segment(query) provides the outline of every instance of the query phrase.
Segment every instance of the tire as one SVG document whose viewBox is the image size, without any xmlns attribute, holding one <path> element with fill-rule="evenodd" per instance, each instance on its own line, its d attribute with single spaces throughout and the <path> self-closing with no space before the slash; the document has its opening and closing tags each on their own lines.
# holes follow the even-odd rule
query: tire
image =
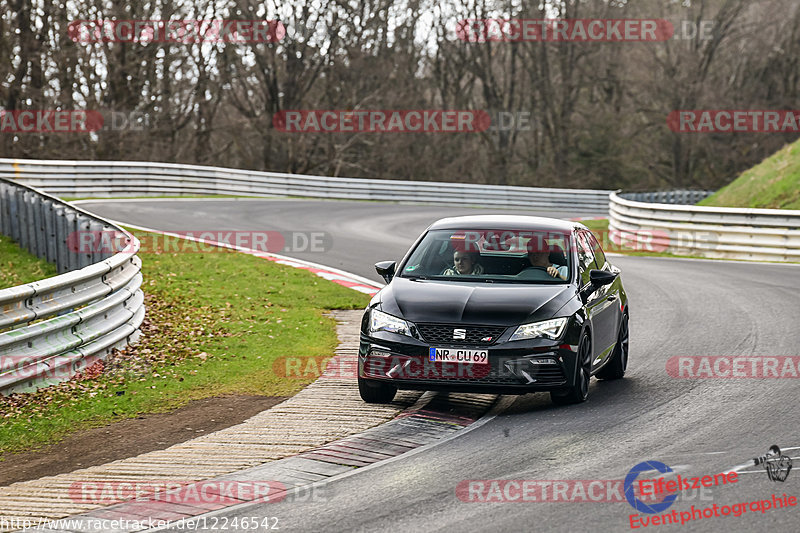
<svg viewBox="0 0 800 533">
<path fill-rule="evenodd" d="M 565 390 L 550 392 L 551 400 L 554 404 L 559 405 L 577 404 L 586 401 L 588 397 L 589 382 L 591 377 L 591 366 L 592 362 L 591 351 L 591 342 L 588 334 L 584 333 L 579 345 L 577 359 L 575 382 L 572 386 Z"/>
<path fill-rule="evenodd" d="M 625 374 L 628 362 L 629 348 L 629 332 L 628 315 L 623 315 L 618 334 L 617 343 L 612 354 L 611 360 L 595 375 L 600 379 L 607 380 L 621 379 Z"/>
<path fill-rule="evenodd" d="M 377 381 L 367 380 L 358 376 L 358 384 L 359 392 L 362 400 L 368 403 L 381 404 L 391 403 L 395 396 L 397 389 L 395 386 Z"/>
</svg>

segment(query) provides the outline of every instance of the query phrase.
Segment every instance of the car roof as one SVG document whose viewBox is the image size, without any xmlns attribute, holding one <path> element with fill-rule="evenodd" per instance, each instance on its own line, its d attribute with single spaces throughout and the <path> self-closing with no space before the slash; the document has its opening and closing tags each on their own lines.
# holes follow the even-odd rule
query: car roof
<svg viewBox="0 0 800 533">
<path fill-rule="evenodd" d="M 456 229 L 475 230 L 482 230 L 491 229 L 500 230 L 504 229 L 511 230 L 528 230 L 570 232 L 575 229 L 586 229 L 583 225 L 577 222 L 545 217 L 514 215 L 473 215 L 443 218 L 430 225 L 428 230 L 452 230 Z"/>
</svg>

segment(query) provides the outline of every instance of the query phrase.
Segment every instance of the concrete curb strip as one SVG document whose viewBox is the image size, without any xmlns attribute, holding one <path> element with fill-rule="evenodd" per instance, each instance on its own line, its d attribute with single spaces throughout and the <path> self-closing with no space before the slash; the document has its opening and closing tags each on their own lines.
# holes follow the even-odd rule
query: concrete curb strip
<svg viewBox="0 0 800 533">
<path fill-rule="evenodd" d="M 31 519 L 34 523 L 97 511 L 113 502 L 96 503 L 75 498 L 75 484 L 113 482 L 186 484 L 228 475 L 237 479 L 241 471 L 300 454 L 298 460 L 318 462 L 333 475 L 421 445 L 470 423 L 491 407 L 496 397 L 481 395 L 450 395 L 448 409 L 458 406 L 459 416 L 448 415 L 437 408 L 442 406 L 437 397 L 422 410 L 421 391 L 401 391 L 391 405 L 368 405 L 361 400 L 354 380 L 322 377 L 288 400 L 237 425 L 160 450 L 68 473 L 0 487 L 0 516 Z M 335 351 L 336 367 L 356 365 L 361 311 L 334 311 L 340 344 Z M 408 415 L 397 419 L 383 447 L 370 451 L 357 437 L 371 439 L 358 434 L 393 419 L 406 410 Z M 298 485 L 289 478 L 300 476 L 311 482 L 320 478 L 296 473 L 278 480 L 289 488 Z M 210 509 L 195 509 L 197 515 Z M 434 395 L 425 395 L 426 402 Z"/>
</svg>

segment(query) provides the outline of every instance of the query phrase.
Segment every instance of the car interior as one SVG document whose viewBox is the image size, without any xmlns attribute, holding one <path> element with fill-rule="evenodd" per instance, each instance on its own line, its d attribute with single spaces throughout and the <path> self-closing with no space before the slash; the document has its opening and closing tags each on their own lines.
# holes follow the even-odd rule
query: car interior
<svg viewBox="0 0 800 533">
<path fill-rule="evenodd" d="M 528 269 L 530 263 L 526 253 L 517 253 L 476 251 L 477 263 L 483 266 L 485 275 L 517 276 L 526 271 L 525 279 L 535 279 L 552 280 L 551 276 L 542 271 L 542 275 L 537 275 L 536 269 Z M 440 276 L 445 270 L 453 268 L 453 254 L 458 248 L 448 241 L 442 240 L 442 246 L 434 247 L 437 253 L 430 260 L 431 269 L 425 269 Z M 550 263 L 559 266 L 568 266 L 566 254 L 560 245 L 554 244 L 558 249 L 550 252 L 549 257 Z M 440 265 L 438 269 L 435 264 Z"/>
</svg>

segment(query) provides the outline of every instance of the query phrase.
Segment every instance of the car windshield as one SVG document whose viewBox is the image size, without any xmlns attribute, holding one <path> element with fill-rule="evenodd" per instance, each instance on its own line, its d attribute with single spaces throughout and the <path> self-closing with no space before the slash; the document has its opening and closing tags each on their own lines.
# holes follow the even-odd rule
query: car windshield
<svg viewBox="0 0 800 533">
<path fill-rule="evenodd" d="M 448 281 L 467 281 L 535 284 L 548 284 L 569 283 L 571 275 L 571 269 L 569 249 L 569 232 L 522 230 L 478 230 L 430 230 L 415 248 L 401 268 L 399 277 L 418 279 L 434 279 Z"/>
</svg>

